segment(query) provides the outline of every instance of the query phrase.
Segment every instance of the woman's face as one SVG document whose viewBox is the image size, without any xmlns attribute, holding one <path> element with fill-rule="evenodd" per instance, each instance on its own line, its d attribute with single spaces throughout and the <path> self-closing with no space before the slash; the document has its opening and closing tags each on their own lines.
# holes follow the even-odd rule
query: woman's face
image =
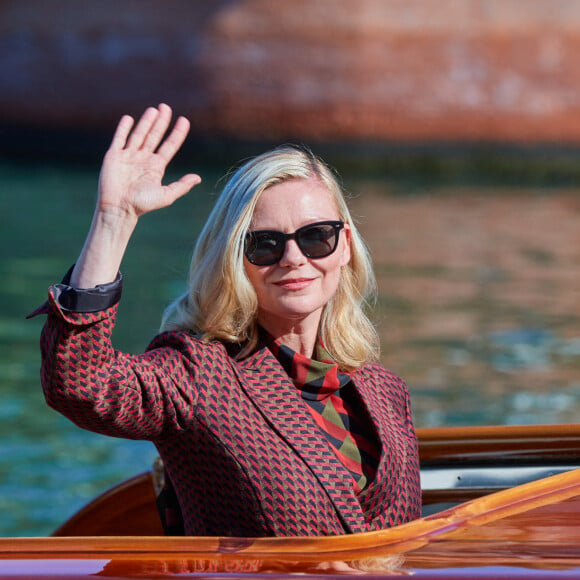
<svg viewBox="0 0 580 580">
<path fill-rule="evenodd" d="M 339 283 L 341 267 L 347 264 L 350 258 L 350 227 L 346 224 L 340 233 L 336 250 L 328 256 L 318 259 L 309 259 L 302 253 L 294 239 L 287 240 L 284 252 L 279 262 L 266 266 L 256 266 L 244 258 L 245 269 L 258 298 L 258 322 L 274 336 L 298 324 L 305 325 L 317 331 L 323 306 L 334 296 Z M 257 202 L 250 230 L 276 230 L 289 234 L 306 225 L 316 222 L 341 219 L 332 195 L 322 182 L 315 178 L 290 180 L 271 187 L 264 191 Z"/>
</svg>

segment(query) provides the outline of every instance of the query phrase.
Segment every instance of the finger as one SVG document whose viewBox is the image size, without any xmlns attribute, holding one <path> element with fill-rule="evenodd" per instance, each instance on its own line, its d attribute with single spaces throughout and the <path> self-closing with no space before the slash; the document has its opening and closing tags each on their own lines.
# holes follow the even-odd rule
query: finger
<svg viewBox="0 0 580 580">
<path fill-rule="evenodd" d="M 165 186 L 166 193 L 171 201 L 171 203 L 180 197 L 186 194 L 194 187 L 198 185 L 202 181 L 200 176 L 196 174 L 187 174 L 180 178 L 179 180 Z"/>
<path fill-rule="evenodd" d="M 128 115 L 124 115 L 119 122 L 115 131 L 110 147 L 111 150 L 120 150 L 124 148 L 126 144 L 128 136 L 134 124 L 134 119 Z"/>
<path fill-rule="evenodd" d="M 179 117 L 172 131 L 164 141 L 158 151 L 158 155 L 163 158 L 167 164 L 172 159 L 183 144 L 189 132 L 190 126 L 190 122 L 184 117 Z"/>
<path fill-rule="evenodd" d="M 143 114 L 137 124 L 134 128 L 126 144 L 127 148 L 137 149 L 141 149 L 146 138 L 151 128 L 159 115 L 159 110 L 154 107 L 149 107 Z"/>
<path fill-rule="evenodd" d="M 158 114 L 150 128 L 141 146 L 142 149 L 151 152 L 155 151 L 161 142 L 171 122 L 172 112 L 171 108 L 163 103 L 159 105 Z"/>
</svg>

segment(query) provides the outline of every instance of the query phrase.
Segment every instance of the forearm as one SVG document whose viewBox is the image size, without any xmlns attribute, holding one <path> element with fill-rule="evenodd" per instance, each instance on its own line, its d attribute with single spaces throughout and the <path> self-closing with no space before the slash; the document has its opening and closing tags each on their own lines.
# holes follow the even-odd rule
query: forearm
<svg viewBox="0 0 580 580">
<path fill-rule="evenodd" d="M 105 212 L 97 210 L 94 215 L 91 227 L 83 248 L 70 277 L 70 285 L 79 288 L 92 288 L 101 284 L 107 284 L 114 281 L 120 268 L 123 256 L 126 250 L 128 243 L 137 223 L 137 218 L 121 211 L 111 212 Z"/>
<path fill-rule="evenodd" d="M 90 231 L 80 256 L 72 273 L 70 283 L 77 288 L 91 288 L 97 285 L 110 283 L 115 279 L 128 243 L 136 225 L 139 216 L 168 206 L 200 182 L 201 178 L 195 174 L 186 174 L 176 181 L 163 186 L 162 181 L 167 165 L 182 145 L 189 130 L 189 120 L 179 117 L 169 135 L 165 135 L 171 121 L 172 112 L 168 105 L 162 104 L 157 108 L 148 108 L 135 127 L 132 117 L 124 116 L 118 124 L 112 143 L 105 156 L 99 178 L 99 192 L 96 209 Z"/>
</svg>

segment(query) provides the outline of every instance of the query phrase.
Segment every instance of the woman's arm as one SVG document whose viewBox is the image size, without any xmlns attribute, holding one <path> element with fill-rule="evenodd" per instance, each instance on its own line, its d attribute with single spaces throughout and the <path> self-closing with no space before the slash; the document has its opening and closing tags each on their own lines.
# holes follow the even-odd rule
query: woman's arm
<svg viewBox="0 0 580 580">
<path fill-rule="evenodd" d="M 186 174 L 177 181 L 163 186 L 162 181 L 167 166 L 182 145 L 189 131 L 189 121 L 183 117 L 178 118 L 172 130 L 165 138 L 173 113 L 168 105 L 162 104 L 157 108 L 148 108 L 135 126 L 131 116 L 125 116 L 120 120 L 109 149 L 104 158 L 99 180 L 99 193 L 91 227 L 83 248 L 71 275 L 70 284 L 78 288 L 90 288 L 113 281 L 118 273 L 129 240 L 141 215 L 170 205 L 200 182 L 201 178 L 195 174 Z"/>
<path fill-rule="evenodd" d="M 184 333 L 176 333 L 158 338 L 155 348 L 139 355 L 131 355 L 114 350 L 111 341 L 117 306 L 102 311 L 86 313 L 62 310 L 56 301 L 51 308 L 41 336 L 41 350 L 42 356 L 41 379 L 45 399 L 49 405 L 82 428 L 110 436 L 153 440 L 166 431 L 179 430 L 190 425 L 195 410 L 197 393 L 196 381 L 199 352 Z M 48 301 L 53 301 L 51 288 Z"/>
<path fill-rule="evenodd" d="M 37 311 L 49 314 L 41 338 L 42 360 L 41 376 L 44 392 L 48 403 L 82 427 L 111 435 L 136 438 L 154 438 L 167 426 L 185 423 L 194 406 L 194 390 L 188 388 L 194 372 L 188 360 L 175 351 L 165 349 L 135 357 L 114 351 L 110 340 L 120 283 L 108 285 L 116 279 L 127 244 L 141 215 L 169 205 L 201 181 L 198 175 L 188 174 L 164 187 L 162 180 L 167 166 L 182 145 L 189 131 L 189 122 L 181 116 L 168 133 L 172 115 L 171 108 L 162 103 L 158 108 L 148 108 L 136 125 L 131 117 L 125 115 L 120 121 L 101 168 L 98 198 L 90 231 L 78 260 L 66 283 L 50 287 L 48 302 Z M 117 288 L 111 296 L 105 296 L 104 303 L 112 302 L 101 308 L 94 308 L 94 300 L 85 300 L 90 293 L 99 295 L 107 288 Z M 170 373 L 163 366 L 165 358 L 171 356 Z M 63 296 L 70 298 L 71 290 L 74 297 L 62 303 Z M 79 308 L 78 296 L 84 297 Z"/>
</svg>

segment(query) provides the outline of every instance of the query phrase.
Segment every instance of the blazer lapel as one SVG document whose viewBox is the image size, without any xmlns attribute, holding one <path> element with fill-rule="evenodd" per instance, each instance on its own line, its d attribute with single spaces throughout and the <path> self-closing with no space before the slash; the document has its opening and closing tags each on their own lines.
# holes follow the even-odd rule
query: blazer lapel
<svg viewBox="0 0 580 580">
<path fill-rule="evenodd" d="M 242 387 L 272 427 L 307 465 L 334 505 L 338 515 L 342 522 L 346 532 L 360 532 L 368 530 L 360 503 L 351 484 L 352 476 L 345 466 L 340 462 L 319 430 L 292 382 L 278 361 L 267 348 L 263 348 L 241 362 L 236 370 Z"/>
<path fill-rule="evenodd" d="M 359 374 L 354 378 L 358 391 L 369 413 L 372 423 L 377 431 L 382 445 L 379 463 L 375 477 L 363 491 L 360 496 L 361 505 L 367 506 L 367 517 L 370 524 L 385 512 L 384 501 L 393 501 L 393 496 L 399 493 L 399 481 L 401 477 L 401 467 L 400 458 L 405 457 L 405 450 L 398 448 L 402 441 L 391 432 L 388 426 L 405 429 L 404 425 L 398 422 L 390 404 L 381 395 L 380 390 L 385 387 L 375 383 L 370 377 Z"/>
<path fill-rule="evenodd" d="M 389 444 L 391 438 L 389 433 L 384 432 L 384 426 L 391 423 L 390 418 L 385 416 L 383 407 L 379 402 L 378 385 L 372 384 L 362 376 L 358 375 L 355 379 L 356 388 L 369 414 L 373 428 L 378 432 L 378 439 L 381 443 L 381 451 L 375 479 L 376 482 L 384 472 L 387 462 L 388 464 L 390 452 L 385 446 Z M 369 482 L 367 489 L 372 487 L 374 482 Z"/>
</svg>

